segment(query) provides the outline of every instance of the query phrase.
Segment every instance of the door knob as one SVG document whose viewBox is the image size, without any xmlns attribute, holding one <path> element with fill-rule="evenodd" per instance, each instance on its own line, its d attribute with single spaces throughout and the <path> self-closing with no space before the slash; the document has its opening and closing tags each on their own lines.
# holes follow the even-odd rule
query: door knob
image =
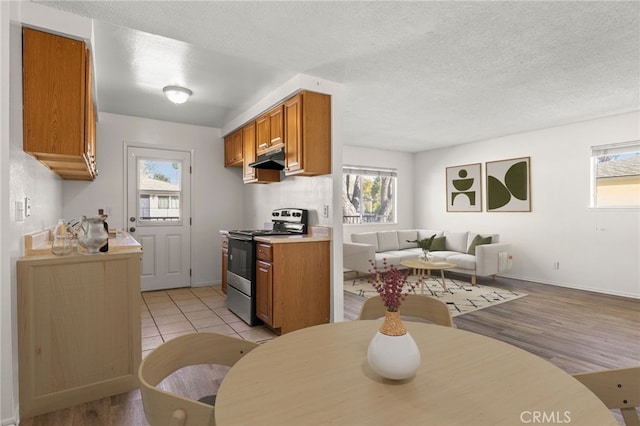
<svg viewBox="0 0 640 426">
<path fill-rule="evenodd" d="M 130 227 L 129 230 L 129 232 L 135 232 L 136 228 L 134 227 Z"/>
<path fill-rule="evenodd" d="M 136 218 L 134 217 L 130 217 L 130 222 L 135 222 L 136 220 Z"/>
</svg>

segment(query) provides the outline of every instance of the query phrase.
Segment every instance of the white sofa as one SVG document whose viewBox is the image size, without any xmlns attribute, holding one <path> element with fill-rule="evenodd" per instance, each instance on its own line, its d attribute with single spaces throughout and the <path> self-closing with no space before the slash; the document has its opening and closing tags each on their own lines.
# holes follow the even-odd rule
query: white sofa
<svg viewBox="0 0 640 426">
<path fill-rule="evenodd" d="M 400 266 L 400 261 L 408 259 L 416 259 L 423 253 L 416 243 L 408 241 L 422 240 L 436 234 L 436 238 L 444 237 L 444 250 L 430 251 L 430 255 L 436 260 L 444 260 L 456 264 L 452 271 L 471 275 L 471 283 L 475 285 L 477 276 L 491 276 L 495 278 L 496 274 L 505 271 L 509 268 L 509 244 L 499 243 L 499 235 L 495 234 L 480 235 L 480 238 L 491 236 L 491 244 L 475 245 L 474 249 L 470 250 L 470 246 L 478 234 L 470 231 L 444 231 L 420 229 L 412 230 L 396 230 L 351 234 L 351 242 L 345 242 L 343 249 L 343 261 L 345 269 L 368 274 L 372 268 L 369 260 L 375 260 L 376 268 L 381 271 L 384 259 L 388 265 Z M 442 240 L 437 244 L 442 245 Z"/>
</svg>

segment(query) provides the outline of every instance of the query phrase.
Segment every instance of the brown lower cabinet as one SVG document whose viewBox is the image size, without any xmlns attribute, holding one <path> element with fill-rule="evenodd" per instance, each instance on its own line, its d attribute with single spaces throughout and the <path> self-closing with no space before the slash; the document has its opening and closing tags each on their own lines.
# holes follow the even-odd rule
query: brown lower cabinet
<svg viewBox="0 0 640 426">
<path fill-rule="evenodd" d="M 141 251 L 128 252 L 111 252 L 95 256 L 75 255 L 60 257 L 51 255 L 26 257 L 17 261 L 17 271 L 19 370 L 20 417 L 26 418 L 132 390 L 138 386 L 137 371 L 141 360 L 140 273 Z"/>
<path fill-rule="evenodd" d="M 313 241 L 294 243 L 257 243 L 256 288 L 256 315 L 274 330 L 283 334 L 299 329 L 329 322 L 330 308 L 330 241 Z"/>
</svg>

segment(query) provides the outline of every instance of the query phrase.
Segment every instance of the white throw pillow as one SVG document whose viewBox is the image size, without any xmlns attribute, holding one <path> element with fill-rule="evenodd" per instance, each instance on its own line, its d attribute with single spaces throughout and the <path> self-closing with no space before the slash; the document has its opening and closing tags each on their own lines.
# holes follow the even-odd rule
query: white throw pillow
<svg viewBox="0 0 640 426">
<path fill-rule="evenodd" d="M 399 246 L 398 237 L 397 231 L 383 231 L 377 232 L 378 242 L 378 247 L 380 252 L 388 251 L 399 250 Z"/>
<path fill-rule="evenodd" d="M 417 243 L 411 243 L 406 241 L 413 241 L 417 240 L 418 234 L 417 230 L 398 230 L 397 234 L 399 246 L 400 249 L 417 248 Z"/>
<path fill-rule="evenodd" d="M 445 231 L 444 235 L 446 238 L 445 242 L 445 246 L 446 250 L 459 252 L 466 253 L 468 247 L 467 243 L 468 237 L 468 231 L 460 232 Z"/>
<path fill-rule="evenodd" d="M 427 239 L 434 235 L 437 237 L 435 238 L 443 236 L 443 232 L 441 231 L 432 230 L 424 229 L 419 229 L 418 232 L 418 239 L 420 240 Z"/>
<path fill-rule="evenodd" d="M 355 243 L 368 244 L 373 246 L 376 252 L 378 252 L 378 241 L 377 237 L 376 232 L 370 232 L 366 233 L 352 234 L 351 237 L 351 241 Z"/>
</svg>

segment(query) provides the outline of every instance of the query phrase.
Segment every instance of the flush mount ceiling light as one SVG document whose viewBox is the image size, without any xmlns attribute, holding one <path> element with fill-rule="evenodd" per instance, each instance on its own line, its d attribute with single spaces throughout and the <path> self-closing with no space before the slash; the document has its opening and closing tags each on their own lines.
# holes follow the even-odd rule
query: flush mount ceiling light
<svg viewBox="0 0 640 426">
<path fill-rule="evenodd" d="M 181 104 L 187 101 L 190 96 L 192 95 L 192 91 L 186 88 L 178 86 L 167 86 L 162 89 L 168 99 L 172 102 L 176 104 Z"/>
</svg>

